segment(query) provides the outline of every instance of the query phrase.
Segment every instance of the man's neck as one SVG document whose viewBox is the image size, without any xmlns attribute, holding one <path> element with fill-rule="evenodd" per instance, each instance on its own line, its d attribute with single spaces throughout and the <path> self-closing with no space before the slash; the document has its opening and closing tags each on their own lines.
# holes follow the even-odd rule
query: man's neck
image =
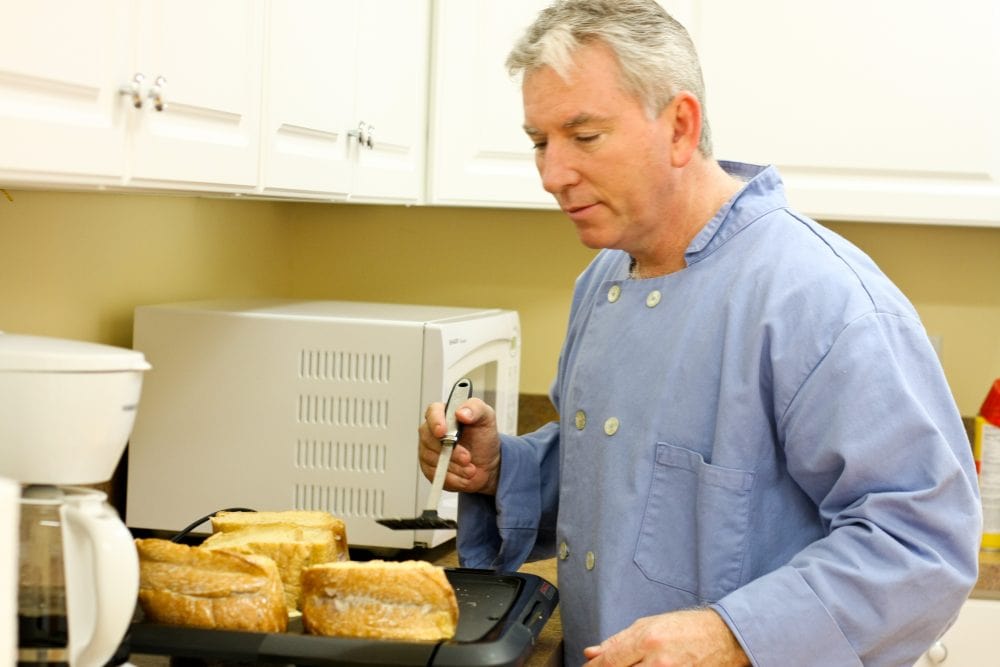
<svg viewBox="0 0 1000 667">
<path fill-rule="evenodd" d="M 723 170 L 714 159 L 701 158 L 685 167 L 673 189 L 674 195 L 670 210 L 665 219 L 666 233 L 648 248 L 637 249 L 632 254 L 631 278 L 649 278 L 667 274 L 686 268 L 685 254 L 691 242 L 700 231 L 744 184 Z"/>
</svg>

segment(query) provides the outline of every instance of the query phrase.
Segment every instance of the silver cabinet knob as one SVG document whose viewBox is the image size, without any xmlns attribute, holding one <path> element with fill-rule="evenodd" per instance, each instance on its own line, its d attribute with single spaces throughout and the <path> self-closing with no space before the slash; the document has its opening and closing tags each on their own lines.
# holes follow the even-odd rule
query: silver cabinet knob
<svg viewBox="0 0 1000 667">
<path fill-rule="evenodd" d="M 347 135 L 352 138 L 356 139 L 359 143 L 359 145 L 371 149 L 374 147 L 373 134 L 374 127 L 369 125 L 362 120 L 359 124 L 357 129 L 348 131 Z"/>
<path fill-rule="evenodd" d="M 119 94 L 123 96 L 130 96 L 132 106 L 137 109 L 141 109 L 143 103 L 142 99 L 141 90 L 142 84 L 146 77 L 141 73 L 136 73 L 130 82 L 123 84 L 119 87 Z"/>
<path fill-rule="evenodd" d="M 160 75 L 155 80 L 147 95 L 148 98 L 152 101 L 154 109 L 159 112 L 163 112 L 166 107 L 166 104 L 163 93 L 163 89 L 167 82 L 164 76 Z"/>
</svg>

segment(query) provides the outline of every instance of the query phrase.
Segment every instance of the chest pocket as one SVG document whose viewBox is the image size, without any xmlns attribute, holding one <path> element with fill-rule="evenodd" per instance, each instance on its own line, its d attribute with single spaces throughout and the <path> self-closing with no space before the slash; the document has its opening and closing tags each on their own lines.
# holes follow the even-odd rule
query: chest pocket
<svg viewBox="0 0 1000 667">
<path fill-rule="evenodd" d="M 652 480 L 644 512 L 635 555 L 635 563 L 648 579 L 696 595 L 702 602 L 714 602 L 741 585 L 741 573 L 747 549 L 751 491 L 755 473 L 707 464 L 697 452 L 665 443 L 658 443 Z"/>
</svg>

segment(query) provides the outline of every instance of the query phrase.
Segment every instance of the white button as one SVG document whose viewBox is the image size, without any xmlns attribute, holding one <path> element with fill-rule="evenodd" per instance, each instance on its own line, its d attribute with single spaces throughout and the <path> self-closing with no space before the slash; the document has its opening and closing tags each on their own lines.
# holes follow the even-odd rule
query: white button
<svg viewBox="0 0 1000 667">
<path fill-rule="evenodd" d="M 584 411 L 578 410 L 575 414 L 574 422 L 577 429 L 582 430 L 585 428 L 587 419 Z"/>
<path fill-rule="evenodd" d="M 609 290 L 607 296 L 608 301 L 612 303 L 616 302 L 619 298 L 621 294 L 621 287 L 615 283 Z"/>
<path fill-rule="evenodd" d="M 564 541 L 560 543 L 559 549 L 559 553 L 558 553 L 560 560 L 567 560 L 569 553 L 569 549 L 567 543 Z"/>
<path fill-rule="evenodd" d="M 610 417 L 605 421 L 604 426 L 604 430 L 606 434 L 610 436 L 615 434 L 619 427 L 620 423 L 618 419 L 614 417 Z"/>
<path fill-rule="evenodd" d="M 596 564 L 596 554 L 592 551 L 587 551 L 586 556 L 585 565 L 587 570 L 593 570 Z"/>
<path fill-rule="evenodd" d="M 647 307 L 651 308 L 656 306 L 660 302 L 661 298 L 661 292 L 658 290 L 653 290 L 647 295 L 646 302 Z"/>
</svg>

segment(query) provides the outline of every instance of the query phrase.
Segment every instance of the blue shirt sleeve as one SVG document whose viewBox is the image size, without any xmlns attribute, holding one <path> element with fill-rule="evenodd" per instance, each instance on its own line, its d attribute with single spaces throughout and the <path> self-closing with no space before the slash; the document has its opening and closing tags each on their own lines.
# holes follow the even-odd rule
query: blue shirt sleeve
<svg viewBox="0 0 1000 667">
<path fill-rule="evenodd" d="M 458 513 L 459 528 L 457 542 L 460 564 L 464 567 L 494 569 L 500 571 L 516 571 L 525 561 L 554 556 L 556 514 L 558 506 L 558 424 L 553 421 L 532 434 L 518 437 L 501 434 L 501 473 L 496 497 L 477 494 L 460 494 Z"/>
</svg>

